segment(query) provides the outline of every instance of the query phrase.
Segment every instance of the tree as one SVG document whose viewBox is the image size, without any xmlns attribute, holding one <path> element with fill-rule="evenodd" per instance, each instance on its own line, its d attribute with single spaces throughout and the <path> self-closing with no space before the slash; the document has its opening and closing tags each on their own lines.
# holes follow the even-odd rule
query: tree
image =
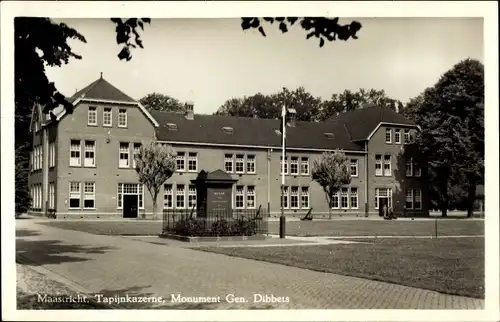
<svg viewBox="0 0 500 322">
<path fill-rule="evenodd" d="M 416 122 L 422 129 L 422 133 L 416 138 L 419 148 L 428 161 L 430 174 L 439 190 L 438 196 L 442 215 L 446 216 L 450 203 L 450 199 L 458 190 L 453 187 L 453 183 L 458 184 L 467 183 L 467 215 L 472 217 L 477 182 L 483 181 L 484 175 L 484 66 L 477 60 L 467 59 L 460 62 L 440 77 L 437 83 L 431 88 L 426 89 L 422 94 L 410 101 L 404 111 L 405 115 Z M 463 174 L 467 180 L 459 180 Z"/>
<path fill-rule="evenodd" d="M 346 185 L 351 182 L 351 178 L 349 164 L 349 160 L 343 151 L 339 150 L 335 150 L 334 152 L 326 152 L 322 154 L 320 158 L 314 161 L 312 167 L 312 179 L 318 183 L 323 188 L 329 209 L 329 216 L 331 219 L 331 212 L 333 196 L 338 192 L 342 185 Z"/>
<path fill-rule="evenodd" d="M 153 219 L 156 219 L 157 198 L 163 184 L 172 176 L 176 169 L 176 153 L 170 145 L 163 145 L 155 141 L 153 141 L 148 144 L 141 147 L 135 157 L 136 163 L 136 171 L 139 177 L 139 182 L 145 185 L 151 195 L 153 204 Z"/>
<path fill-rule="evenodd" d="M 140 99 L 139 101 L 146 109 L 151 110 L 166 111 L 170 111 L 175 112 L 184 110 L 184 105 L 178 100 L 168 95 L 161 94 L 157 93 L 150 93 Z"/>
<path fill-rule="evenodd" d="M 16 149 L 15 156 L 15 215 L 17 216 L 26 212 L 31 206 L 31 197 L 29 192 L 28 181 L 28 159 L 23 153 L 22 149 Z"/>
<path fill-rule="evenodd" d="M 321 108 L 319 119 L 324 120 L 339 113 L 350 111 L 362 108 L 367 104 L 374 104 L 378 106 L 382 106 L 402 110 L 403 104 L 398 100 L 388 97 L 384 90 L 371 89 L 367 90 L 362 88 L 355 92 L 347 90 L 340 94 L 333 94 L 330 99 L 323 102 Z"/>
</svg>

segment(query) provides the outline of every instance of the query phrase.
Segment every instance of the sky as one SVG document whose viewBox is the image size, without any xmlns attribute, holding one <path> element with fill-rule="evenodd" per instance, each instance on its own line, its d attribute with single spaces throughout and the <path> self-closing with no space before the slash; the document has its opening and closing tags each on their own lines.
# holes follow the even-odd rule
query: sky
<svg viewBox="0 0 500 322">
<path fill-rule="evenodd" d="M 437 82 L 441 75 L 463 59 L 474 58 L 484 62 L 483 29 L 483 18 L 342 18 L 339 23 L 348 23 L 354 19 L 363 25 L 356 40 L 328 42 L 321 49 L 317 38 L 305 39 L 306 32 L 296 24 L 288 33 L 281 34 L 276 25 L 265 24 L 267 37 L 262 37 L 256 30 L 244 31 L 240 27 L 241 19 L 215 19 L 201 18 L 153 19 L 142 33 L 144 49 L 134 49 L 131 62 L 120 61 L 117 56 L 121 48 L 117 43 L 114 25 L 109 19 L 57 19 L 78 30 L 87 40 L 87 44 L 71 40 L 70 44 L 74 52 L 83 56 L 82 60 L 71 60 L 67 65 L 47 69 L 47 76 L 64 95 L 69 96 L 99 78 L 101 71 L 105 79 L 128 95 L 137 100 L 146 95 L 155 92 L 169 95 L 182 101 L 193 101 L 196 114 L 212 114 L 229 98 L 248 96 L 258 93 L 269 94 L 277 92 L 286 87 L 292 90 L 301 86 L 315 96 L 327 99 L 334 93 L 340 93 L 347 89 L 355 91 L 360 88 L 385 90 L 388 96 L 406 102 Z"/>
</svg>

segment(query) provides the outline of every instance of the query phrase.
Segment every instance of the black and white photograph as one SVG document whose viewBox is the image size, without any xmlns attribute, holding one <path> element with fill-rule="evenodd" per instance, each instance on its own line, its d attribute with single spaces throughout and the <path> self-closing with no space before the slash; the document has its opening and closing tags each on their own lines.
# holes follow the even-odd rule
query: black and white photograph
<svg viewBox="0 0 500 322">
<path fill-rule="evenodd" d="M 498 7 L 496 2 L 268 2 L 30 2 L 2 1 L 1 43 L 2 219 L 2 278 L 3 316 L 8 320 L 104 320 L 108 321 L 203 320 L 288 320 L 495 321 L 499 318 L 498 105 Z"/>
</svg>

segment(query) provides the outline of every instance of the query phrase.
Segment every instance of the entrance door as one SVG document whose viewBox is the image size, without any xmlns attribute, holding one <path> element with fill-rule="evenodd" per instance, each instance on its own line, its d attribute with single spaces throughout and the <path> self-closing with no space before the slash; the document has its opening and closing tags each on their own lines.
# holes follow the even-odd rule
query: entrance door
<svg viewBox="0 0 500 322">
<path fill-rule="evenodd" d="M 136 195 L 123 195 L 123 217 L 126 218 L 137 218 L 138 216 L 138 196 Z"/>
<path fill-rule="evenodd" d="M 386 197 L 379 197 L 379 216 L 384 216 L 383 209 L 384 211 L 384 205 L 388 207 L 388 198 Z"/>
</svg>

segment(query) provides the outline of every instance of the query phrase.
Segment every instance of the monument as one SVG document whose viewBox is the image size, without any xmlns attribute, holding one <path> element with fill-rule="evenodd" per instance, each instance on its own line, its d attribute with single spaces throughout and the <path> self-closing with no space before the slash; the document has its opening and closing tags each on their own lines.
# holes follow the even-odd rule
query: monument
<svg viewBox="0 0 500 322">
<path fill-rule="evenodd" d="M 198 218 L 204 218 L 217 216 L 218 217 L 232 218 L 232 186 L 237 181 L 221 169 L 209 173 L 203 170 L 198 174 L 197 178 L 190 181 L 196 186 L 197 194 L 197 199 L 196 212 Z"/>
</svg>

